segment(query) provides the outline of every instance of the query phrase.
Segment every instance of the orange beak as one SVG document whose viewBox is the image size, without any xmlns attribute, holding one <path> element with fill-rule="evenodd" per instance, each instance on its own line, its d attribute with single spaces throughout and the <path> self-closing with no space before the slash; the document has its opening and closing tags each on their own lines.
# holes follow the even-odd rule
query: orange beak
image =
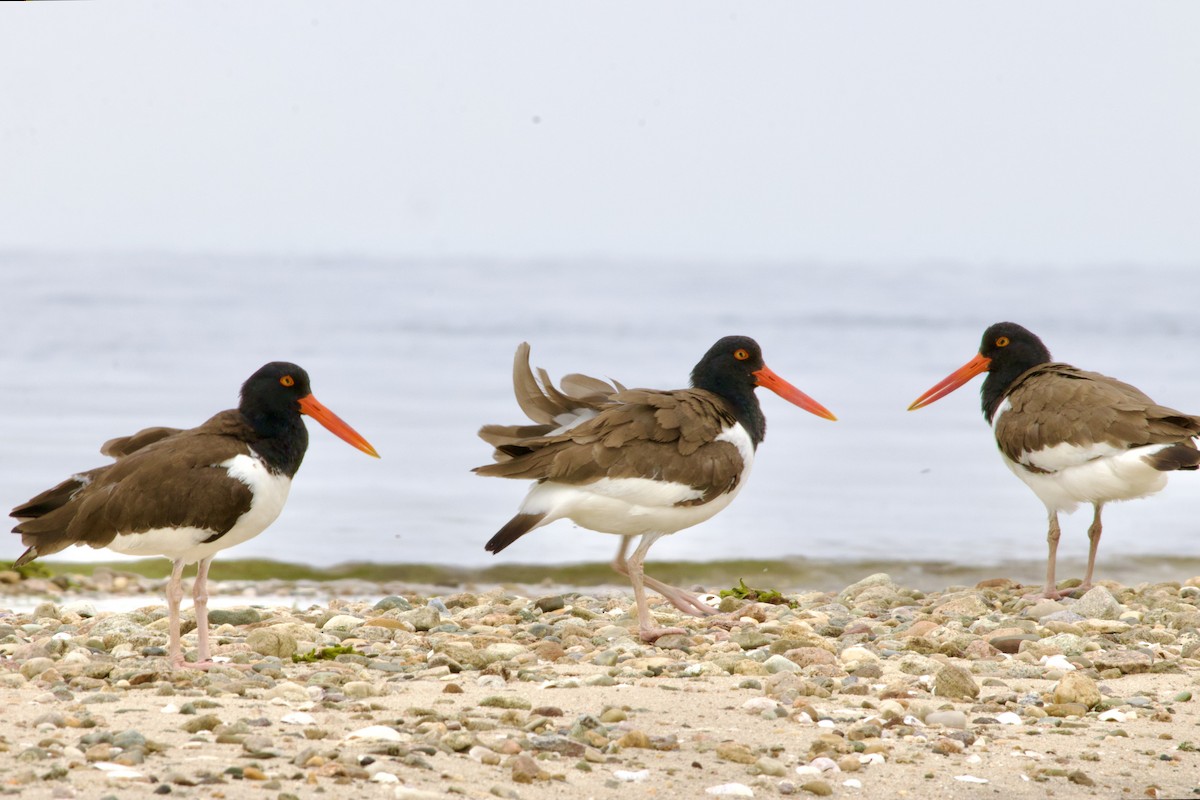
<svg viewBox="0 0 1200 800">
<path fill-rule="evenodd" d="M 350 426 L 316 400 L 313 395 L 309 394 L 298 401 L 301 409 L 301 413 L 310 416 L 328 430 L 354 447 L 374 457 L 379 458 L 378 451 Z"/>
<path fill-rule="evenodd" d="M 990 359 L 977 354 L 973 359 L 932 387 L 919 397 L 909 406 L 908 411 L 916 410 L 932 403 L 957 389 L 977 375 L 988 370 L 990 366 Z"/>
<path fill-rule="evenodd" d="M 784 399 L 813 414 L 832 421 L 836 421 L 836 416 L 810 397 L 779 376 L 764 365 L 761 369 L 753 373 L 757 380 L 757 385 L 769 389 Z"/>
</svg>

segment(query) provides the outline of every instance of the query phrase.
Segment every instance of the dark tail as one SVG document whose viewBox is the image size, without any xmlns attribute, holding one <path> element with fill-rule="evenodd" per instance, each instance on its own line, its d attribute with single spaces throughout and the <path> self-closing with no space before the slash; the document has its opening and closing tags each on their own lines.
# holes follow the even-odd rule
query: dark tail
<svg viewBox="0 0 1200 800">
<path fill-rule="evenodd" d="M 13 567 L 20 567 L 32 561 L 40 555 L 37 551 L 36 545 L 33 547 L 29 547 L 17 560 L 13 562 Z"/>
<path fill-rule="evenodd" d="M 1148 463 L 1158 471 L 1192 470 L 1200 469 L 1200 451 L 1188 441 L 1166 448 L 1152 455 L 1145 457 Z"/>
<path fill-rule="evenodd" d="M 27 520 L 40 518 L 68 504 L 75 494 L 91 481 L 91 475 L 84 473 L 72 477 L 56 486 L 43 492 L 26 502 L 12 509 L 9 515 L 19 520 Z M 19 527 L 13 532 L 20 532 Z"/>
<path fill-rule="evenodd" d="M 502 527 L 485 545 L 485 549 L 493 554 L 498 553 L 510 545 L 523 535 L 535 528 L 545 518 L 545 514 L 518 514 Z"/>
<path fill-rule="evenodd" d="M 22 542 L 28 549 L 14 562 L 14 566 L 21 566 L 39 557 L 58 552 L 76 542 L 66 533 L 79 505 L 71 502 L 77 493 L 86 487 L 102 468 L 75 475 L 11 510 L 9 515 L 19 520 L 12 532 L 22 534 Z"/>
</svg>

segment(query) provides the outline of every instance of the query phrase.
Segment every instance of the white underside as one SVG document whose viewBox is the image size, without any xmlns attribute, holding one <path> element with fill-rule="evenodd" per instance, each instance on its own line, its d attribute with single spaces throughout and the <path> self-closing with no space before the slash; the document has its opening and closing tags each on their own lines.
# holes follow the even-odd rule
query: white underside
<svg viewBox="0 0 1200 800">
<path fill-rule="evenodd" d="M 1073 512 L 1081 502 L 1091 504 L 1134 499 L 1147 496 L 1162 490 L 1167 485 L 1168 473 L 1154 469 L 1144 458 L 1172 445 L 1166 444 L 1151 445 L 1120 451 L 1104 445 L 1093 448 L 1079 448 L 1061 444 L 1024 456 L 1025 462 L 1049 472 L 1032 472 L 1002 454 L 1003 461 L 1042 501 L 1049 511 Z"/>
<path fill-rule="evenodd" d="M 676 504 L 700 498 L 705 492 L 683 484 L 646 478 L 602 479 L 582 486 L 548 481 L 534 485 L 524 500 L 519 513 L 547 515 L 538 528 L 560 519 L 569 519 L 581 526 L 598 532 L 622 535 L 669 534 L 705 521 L 727 507 L 747 480 L 753 462 L 754 450 L 749 436 L 739 423 L 720 434 L 717 441 L 728 441 L 737 447 L 743 462 L 743 472 L 733 489 L 704 504 L 681 506 Z"/>
<path fill-rule="evenodd" d="M 137 556 L 160 556 L 191 563 L 207 558 L 222 550 L 250 540 L 267 528 L 279 515 L 290 491 L 291 479 L 283 475 L 270 473 L 262 460 L 255 456 L 238 455 L 218 465 L 226 469 L 231 477 L 241 481 L 249 487 L 253 495 L 250 508 L 227 533 L 211 542 L 203 541 L 214 536 L 215 531 L 190 527 L 157 529 L 140 533 L 119 535 L 107 548 L 122 554 Z"/>
<path fill-rule="evenodd" d="M 549 433 L 548 436 L 556 436 L 566 432 L 586 421 L 594 418 L 598 415 L 597 411 L 590 409 L 582 408 L 559 414 L 552 419 L 559 427 Z"/>
</svg>

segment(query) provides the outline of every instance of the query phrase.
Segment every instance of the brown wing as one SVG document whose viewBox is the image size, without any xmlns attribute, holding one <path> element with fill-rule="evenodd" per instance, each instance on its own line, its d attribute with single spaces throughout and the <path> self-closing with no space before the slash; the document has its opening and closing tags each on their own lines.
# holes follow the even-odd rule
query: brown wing
<svg viewBox="0 0 1200 800">
<path fill-rule="evenodd" d="M 1124 449 L 1151 444 L 1178 443 L 1192 448 L 1191 438 L 1200 435 L 1200 418 L 1159 405 L 1135 387 L 1098 373 L 1083 371 L 1063 363 L 1048 363 L 1032 368 L 1015 381 L 1007 396 L 1010 409 L 1002 413 L 996 425 L 998 447 L 1011 459 L 1020 462 L 1023 454 L 1066 443 L 1085 448 L 1098 443 Z"/>
<path fill-rule="evenodd" d="M 628 390 L 612 395 L 611 402 L 596 416 L 559 435 L 527 438 L 501 448 L 508 460 L 474 469 L 479 475 L 585 484 L 604 478 L 641 478 L 681 483 L 705 493 L 691 503 L 704 503 L 736 486 L 745 467 L 736 445 L 716 438 L 736 421 L 726 402 L 710 392 L 694 389 L 671 391 Z"/>
<path fill-rule="evenodd" d="M 501 448 L 526 439 L 549 435 L 557 430 L 571 427 L 581 420 L 595 415 L 603 407 L 611 403 L 613 395 L 625 388 L 617 382 L 610 383 L 581 374 L 570 374 L 563 377 L 560 388 L 555 388 L 547 372 L 539 367 L 536 377 L 529 363 L 530 345 L 521 342 L 516 351 L 513 366 L 514 394 L 521 409 L 535 425 L 485 425 L 479 432 L 479 436 L 496 448 L 494 457 L 501 462 L 510 458 Z"/>
<path fill-rule="evenodd" d="M 150 427 L 142 430 L 132 435 L 108 440 L 100 449 L 101 454 L 117 459 L 124 457 L 142 448 L 168 437 L 182 432 L 182 429 L 167 427 Z"/>
<path fill-rule="evenodd" d="M 22 520 L 40 517 L 68 503 L 80 489 L 94 481 L 96 477 L 106 471 L 109 467 L 102 467 L 77 474 L 58 485 L 41 493 L 25 503 L 16 507 L 10 512 L 10 516 Z M 100 454 L 119 459 L 164 438 L 180 433 L 182 429 L 165 427 L 152 427 L 140 431 L 132 435 L 110 439 L 101 446 Z"/>
<path fill-rule="evenodd" d="M 215 537 L 225 533 L 250 506 L 253 495 L 246 484 L 231 478 L 221 464 L 234 456 L 249 454 L 245 427 L 236 411 L 222 412 L 198 428 L 182 431 L 137 448 L 111 465 L 81 473 L 13 510 L 12 515 L 22 520 L 12 531 L 21 534 L 23 542 L 31 551 L 22 556 L 24 562 L 80 543 L 101 548 L 111 543 L 116 536 L 161 528 L 190 527 L 213 531 Z"/>
</svg>

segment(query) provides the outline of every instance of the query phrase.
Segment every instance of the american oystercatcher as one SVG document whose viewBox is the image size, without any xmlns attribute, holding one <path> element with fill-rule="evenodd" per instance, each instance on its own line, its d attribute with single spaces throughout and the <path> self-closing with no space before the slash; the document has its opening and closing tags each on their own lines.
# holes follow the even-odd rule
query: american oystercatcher
<svg viewBox="0 0 1200 800">
<path fill-rule="evenodd" d="M 209 667 L 207 572 L 215 553 L 256 537 L 275 520 L 282 508 L 308 445 L 308 432 L 300 417 L 307 414 L 354 447 L 378 458 L 376 450 L 358 433 L 313 398 L 308 374 L 294 363 L 272 362 L 259 369 L 243 384 L 238 409 L 220 412 L 198 427 L 187 430 L 158 427 L 106 442 L 100 453 L 116 458 L 115 463 L 79 473 L 10 511 L 21 522 L 13 530 L 28 548 L 14 563 L 18 566 L 76 544 L 137 556 L 164 556 L 174 561 L 167 592 L 170 629 L 169 656 L 173 666 Z M 179 609 L 183 594 L 182 573 L 186 565 L 199 562 L 193 592 L 198 634 L 198 662 L 185 664 L 181 646 Z"/>
<path fill-rule="evenodd" d="M 745 336 L 730 336 L 717 341 L 695 367 L 691 376 L 692 388 L 669 391 L 627 388 L 579 375 L 566 376 L 561 390 L 555 389 L 543 369 L 540 384 L 529 369 L 527 343 L 519 346 L 514 363 L 514 387 L 519 405 L 536 424 L 531 426 L 484 426 L 479 435 L 495 447 L 495 464 L 475 468 L 477 475 L 536 480 L 518 512 L 484 547 L 497 554 L 529 531 L 565 517 L 588 529 L 623 537 L 612 568 L 629 578 L 635 595 L 641 637 L 648 642 L 680 629 L 656 627 L 646 604 L 645 586 L 659 593 L 681 611 L 697 616 L 714 615 L 716 610 L 688 592 L 644 575 L 643 562 L 655 540 L 708 519 L 730 504 L 748 476 L 756 448 L 765 436 L 765 420 L 754 390 L 763 385 L 799 407 L 830 420 L 837 419 L 828 410 L 765 367 L 758 343 Z M 636 536 L 642 537 L 632 555 L 627 558 L 628 547 Z"/>
<path fill-rule="evenodd" d="M 1164 489 L 1169 471 L 1198 469 L 1200 454 L 1193 439 L 1200 434 L 1200 418 L 1159 405 L 1137 388 L 1109 377 L 1052 361 L 1049 351 L 1038 337 L 1018 324 L 1003 321 L 985 330 L 979 352 L 972 360 L 921 395 L 908 409 L 919 409 L 952 392 L 978 374 L 988 372 L 981 391 L 983 416 L 991 424 L 1003 461 L 1043 502 L 1049 515 L 1047 575 L 1043 593 L 1049 598 L 1067 595 L 1055 588 L 1055 561 L 1060 532 L 1058 512 L 1072 513 L 1080 503 L 1091 503 L 1095 514 L 1089 530 L 1090 547 L 1085 579 L 1077 591 L 1091 588 L 1096 554 L 1102 531 L 1101 512 L 1106 502 L 1144 497 Z"/>
</svg>

